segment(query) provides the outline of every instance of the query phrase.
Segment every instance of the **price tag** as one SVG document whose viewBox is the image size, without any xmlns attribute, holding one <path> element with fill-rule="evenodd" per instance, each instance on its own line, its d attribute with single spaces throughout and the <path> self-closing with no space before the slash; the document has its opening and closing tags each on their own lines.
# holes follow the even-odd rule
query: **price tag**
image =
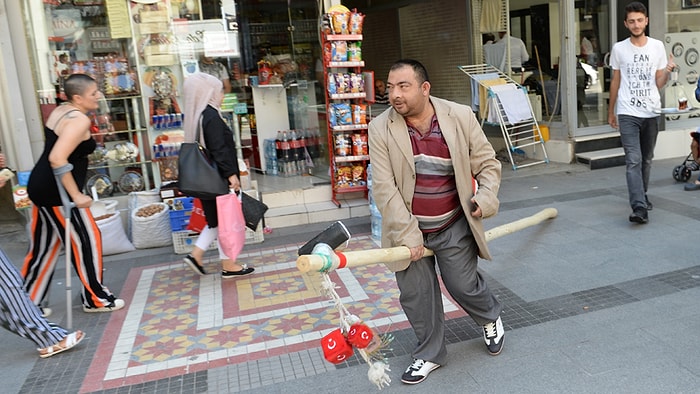
<svg viewBox="0 0 700 394">
<path fill-rule="evenodd" d="M 233 105 L 233 110 L 235 114 L 240 115 L 247 114 L 248 112 L 246 103 L 237 103 Z"/>
</svg>

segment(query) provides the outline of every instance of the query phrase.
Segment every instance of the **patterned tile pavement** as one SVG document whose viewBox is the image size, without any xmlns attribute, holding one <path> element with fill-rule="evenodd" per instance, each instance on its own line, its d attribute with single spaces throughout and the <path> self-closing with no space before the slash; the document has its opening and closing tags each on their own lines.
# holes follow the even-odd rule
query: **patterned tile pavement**
<svg viewBox="0 0 700 394">
<path fill-rule="evenodd" d="M 217 274 L 196 276 L 183 264 L 179 262 L 136 268 L 131 271 L 121 294 L 127 301 L 128 308 L 122 312 L 114 313 L 107 327 L 114 335 L 105 334 L 81 388 L 83 393 L 129 386 L 209 370 L 214 368 L 252 362 L 311 349 L 320 349 L 318 342 L 322 336 L 339 325 L 338 314 L 329 300 L 320 294 L 321 276 L 317 273 L 301 274 L 296 267 L 296 246 L 262 249 L 240 257 L 257 269 L 254 275 L 233 279 L 223 279 Z M 393 274 L 382 265 L 372 265 L 332 272 L 329 277 L 338 286 L 336 290 L 349 310 L 380 332 L 392 332 L 405 329 L 409 326 L 398 302 L 398 293 Z M 364 250 L 378 247 L 368 235 L 353 238 L 348 250 Z M 448 298 L 444 297 L 446 314 L 450 319 L 465 315 Z M 207 264 L 209 271 L 218 273 L 216 260 Z"/>
</svg>

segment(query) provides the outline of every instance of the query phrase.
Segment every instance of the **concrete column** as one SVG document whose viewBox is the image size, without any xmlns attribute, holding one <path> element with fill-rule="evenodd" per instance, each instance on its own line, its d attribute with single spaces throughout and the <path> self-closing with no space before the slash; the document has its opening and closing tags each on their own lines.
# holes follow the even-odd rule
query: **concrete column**
<svg viewBox="0 0 700 394">
<path fill-rule="evenodd" d="M 3 144 L 3 150 L 6 154 L 9 164 L 18 170 L 23 171 L 31 170 L 43 147 L 43 125 L 38 106 L 38 100 L 32 74 L 33 69 L 24 28 L 24 18 L 19 0 L 0 0 L 0 110 L 3 115 L 0 119 L 0 140 Z"/>
</svg>

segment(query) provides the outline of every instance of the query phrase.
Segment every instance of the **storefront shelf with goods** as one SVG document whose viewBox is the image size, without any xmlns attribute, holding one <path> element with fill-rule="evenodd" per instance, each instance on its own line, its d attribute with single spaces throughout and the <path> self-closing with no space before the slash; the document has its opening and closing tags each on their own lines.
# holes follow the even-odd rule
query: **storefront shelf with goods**
<svg viewBox="0 0 700 394">
<path fill-rule="evenodd" d="M 140 179 L 133 184 L 136 189 L 128 191 L 138 191 L 150 188 L 153 183 L 149 169 L 152 162 L 143 147 L 147 145 L 146 129 L 142 124 L 140 113 L 140 106 L 141 96 L 125 96 L 123 97 L 107 97 L 101 105 L 95 116 L 92 136 L 98 143 L 98 147 L 89 157 L 89 169 L 91 173 L 98 174 L 105 181 L 109 181 L 114 186 L 111 190 L 124 192 L 125 188 L 119 186 L 120 180 L 131 173 L 136 173 Z M 91 191 L 86 189 L 87 194 Z"/>
<path fill-rule="evenodd" d="M 367 140 L 368 122 L 365 86 L 368 82 L 362 69 L 365 65 L 361 55 L 362 34 L 346 34 L 340 26 L 340 30 L 336 30 L 335 26 L 326 29 L 322 27 L 322 41 L 327 123 L 329 160 L 331 167 L 331 178 L 332 200 L 337 206 L 342 206 L 336 195 L 348 193 L 361 193 L 367 198 L 367 185 L 366 170 L 369 160 Z M 355 12 L 347 12 L 347 21 L 351 20 Z M 332 25 L 331 19 L 337 21 L 338 15 L 326 18 Z M 360 32 L 362 26 L 354 25 Z"/>
</svg>

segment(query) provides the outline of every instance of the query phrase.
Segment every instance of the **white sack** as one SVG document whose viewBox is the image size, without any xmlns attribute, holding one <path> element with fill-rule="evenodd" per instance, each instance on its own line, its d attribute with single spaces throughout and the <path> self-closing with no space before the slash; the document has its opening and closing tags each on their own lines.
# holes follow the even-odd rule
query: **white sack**
<svg viewBox="0 0 700 394">
<path fill-rule="evenodd" d="M 171 228 L 169 218 L 169 209 L 166 203 L 159 202 L 145 205 L 137 208 L 131 212 L 132 232 L 132 242 L 137 249 L 152 248 L 172 245 Z M 139 209 L 152 205 L 159 205 L 164 208 L 159 212 L 147 217 L 140 217 L 136 215 Z"/>
</svg>

